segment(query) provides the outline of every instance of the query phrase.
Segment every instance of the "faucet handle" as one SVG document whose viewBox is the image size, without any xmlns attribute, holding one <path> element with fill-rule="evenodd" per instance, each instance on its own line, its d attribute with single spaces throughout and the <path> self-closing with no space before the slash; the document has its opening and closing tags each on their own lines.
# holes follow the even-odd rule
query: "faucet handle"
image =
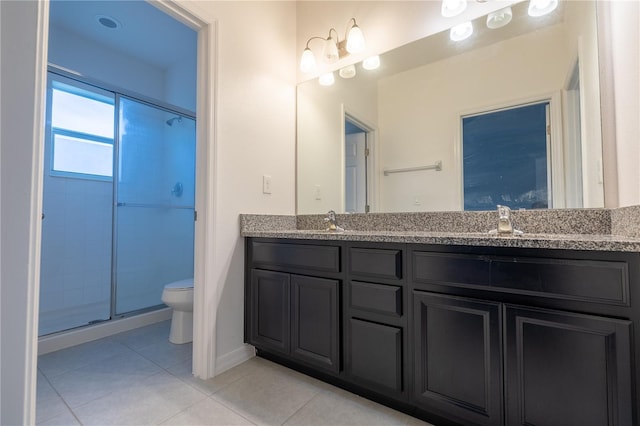
<svg viewBox="0 0 640 426">
<path fill-rule="evenodd" d="M 497 206 L 498 213 L 500 218 L 507 218 L 507 220 L 510 216 L 511 210 L 508 206 L 498 205 Z"/>
</svg>

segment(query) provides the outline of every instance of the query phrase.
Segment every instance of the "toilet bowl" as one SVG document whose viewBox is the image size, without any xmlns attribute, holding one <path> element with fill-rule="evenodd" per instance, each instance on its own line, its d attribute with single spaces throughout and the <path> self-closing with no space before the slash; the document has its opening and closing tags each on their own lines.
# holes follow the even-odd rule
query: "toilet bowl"
<svg viewBox="0 0 640 426">
<path fill-rule="evenodd" d="M 166 284 L 162 294 L 162 302 L 173 309 L 169 340 L 171 343 L 178 344 L 188 343 L 192 341 L 193 333 L 193 278 L 191 278 Z"/>
</svg>

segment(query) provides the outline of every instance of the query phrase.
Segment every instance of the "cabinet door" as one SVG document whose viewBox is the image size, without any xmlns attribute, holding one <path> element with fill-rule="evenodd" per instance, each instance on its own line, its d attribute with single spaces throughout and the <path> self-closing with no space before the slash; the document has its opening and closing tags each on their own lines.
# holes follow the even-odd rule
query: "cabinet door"
<svg viewBox="0 0 640 426">
<path fill-rule="evenodd" d="M 349 324 L 348 343 L 349 347 L 347 352 L 348 356 L 347 367 L 349 373 L 354 380 L 364 385 L 393 396 L 400 396 L 403 391 L 403 337 L 401 328 L 384 325 L 354 318 L 349 318 Z"/>
<path fill-rule="evenodd" d="M 455 417 L 467 424 L 502 425 L 502 387 L 501 304 L 414 291 L 413 296 L 414 366 L 413 398 L 416 404 L 425 410 L 437 412 L 441 415 Z"/>
<path fill-rule="evenodd" d="M 631 359 L 630 338 L 631 322 L 577 314 L 509 306 L 506 310 L 506 375 L 507 417 L 509 425 L 544 425 L 581 426 L 632 425 Z"/>
<path fill-rule="evenodd" d="M 250 343 L 256 346 L 289 354 L 290 346 L 290 278 L 289 274 L 253 269 L 251 273 L 251 312 Z"/>
<path fill-rule="evenodd" d="M 339 343 L 340 339 L 339 326 L 339 281 L 335 280 L 303 276 L 291 275 L 292 295 L 292 327 L 291 356 L 324 369 L 334 372 L 339 372 Z"/>
</svg>

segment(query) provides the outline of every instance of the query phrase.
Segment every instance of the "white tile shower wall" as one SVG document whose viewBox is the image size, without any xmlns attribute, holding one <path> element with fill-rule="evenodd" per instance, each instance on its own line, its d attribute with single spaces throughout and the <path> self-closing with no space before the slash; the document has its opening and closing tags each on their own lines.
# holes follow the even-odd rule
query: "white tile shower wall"
<svg viewBox="0 0 640 426">
<path fill-rule="evenodd" d="M 122 151 L 122 175 L 119 188 L 119 201 L 160 206 L 156 207 L 125 207 L 118 210 L 117 311 L 122 313 L 148 306 L 159 305 L 163 286 L 172 281 L 193 277 L 193 211 L 189 209 L 167 209 L 165 205 L 194 206 L 195 125 L 191 120 L 174 121 L 172 126 L 165 125 L 166 113 L 145 108 L 130 110 L 136 116 L 137 126 L 127 126 Z M 177 181 L 183 185 L 183 193 L 181 197 L 172 196 L 172 190 Z"/>
<path fill-rule="evenodd" d="M 45 323 L 62 310 L 67 310 L 89 304 L 99 304 L 95 318 L 86 318 L 86 320 L 103 319 L 109 311 L 111 255 L 111 222 L 112 182 L 51 176 L 48 170 L 44 172 L 44 208 L 45 218 L 43 222 L 40 299 L 41 329 L 40 334 L 52 331 Z"/>
</svg>

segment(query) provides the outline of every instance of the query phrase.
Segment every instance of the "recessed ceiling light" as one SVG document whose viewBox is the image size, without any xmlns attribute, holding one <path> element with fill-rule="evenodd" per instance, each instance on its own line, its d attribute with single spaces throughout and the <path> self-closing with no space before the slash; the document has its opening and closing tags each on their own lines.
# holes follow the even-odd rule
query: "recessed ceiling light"
<svg viewBox="0 0 640 426">
<path fill-rule="evenodd" d="M 122 25 L 118 20 L 113 17 L 107 15 L 103 15 L 99 14 L 100 15 L 95 15 L 95 20 L 102 26 L 108 29 L 118 29 L 122 27 Z"/>
</svg>

